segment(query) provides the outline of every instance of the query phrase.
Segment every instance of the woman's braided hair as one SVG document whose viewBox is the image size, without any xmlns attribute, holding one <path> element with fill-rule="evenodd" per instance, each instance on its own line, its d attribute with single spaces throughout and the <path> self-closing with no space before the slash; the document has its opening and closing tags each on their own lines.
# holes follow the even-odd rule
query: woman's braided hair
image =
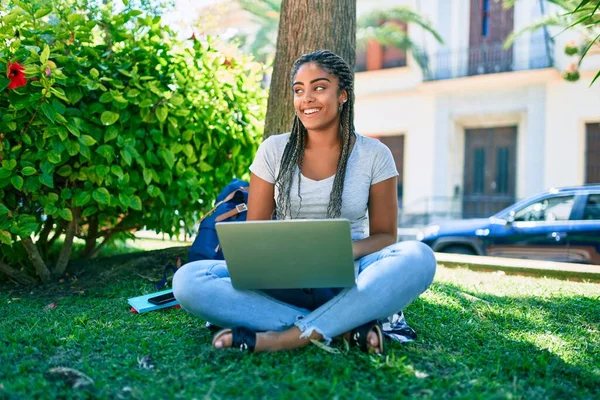
<svg viewBox="0 0 600 400">
<path fill-rule="evenodd" d="M 303 55 L 294 62 L 291 74 L 292 82 L 300 67 L 307 63 L 314 63 L 327 72 L 339 78 L 339 86 L 338 91 L 346 90 L 348 97 L 346 102 L 342 104 L 340 120 L 341 126 L 341 151 L 334 180 L 327 211 L 327 218 L 336 218 L 341 215 L 342 197 L 346 168 L 351 149 L 352 139 L 355 135 L 354 124 L 354 107 L 353 72 L 344 59 L 328 50 L 320 50 Z M 275 183 L 279 192 L 277 198 L 277 215 L 284 217 L 291 214 L 290 201 L 290 194 L 293 177 L 296 166 L 298 166 L 298 195 L 300 199 L 299 210 L 301 207 L 300 182 L 307 134 L 307 130 L 295 114 L 290 137 L 284 151 L 281 162 L 280 170 Z"/>
</svg>

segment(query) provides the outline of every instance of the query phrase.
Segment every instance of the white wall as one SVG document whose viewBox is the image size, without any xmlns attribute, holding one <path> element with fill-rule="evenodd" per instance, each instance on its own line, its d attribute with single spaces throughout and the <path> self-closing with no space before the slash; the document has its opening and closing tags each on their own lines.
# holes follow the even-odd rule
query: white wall
<svg viewBox="0 0 600 400">
<path fill-rule="evenodd" d="M 405 207 L 410 207 L 421 198 L 429 196 L 433 193 L 434 144 L 434 118 L 435 100 L 434 96 L 411 91 L 372 97 L 357 97 L 357 102 L 355 108 L 355 122 L 357 131 L 362 134 L 373 136 L 404 135 L 404 172 L 403 181 L 404 185 L 403 202 Z"/>
<path fill-rule="evenodd" d="M 585 123 L 600 122 L 600 85 L 597 81 L 590 89 L 589 84 L 593 73 L 586 73 L 577 83 L 572 83 L 561 80 L 554 81 L 548 85 L 546 101 L 546 129 L 545 160 L 544 164 L 545 174 L 544 187 L 576 185 L 584 183 L 585 153 Z"/>
</svg>

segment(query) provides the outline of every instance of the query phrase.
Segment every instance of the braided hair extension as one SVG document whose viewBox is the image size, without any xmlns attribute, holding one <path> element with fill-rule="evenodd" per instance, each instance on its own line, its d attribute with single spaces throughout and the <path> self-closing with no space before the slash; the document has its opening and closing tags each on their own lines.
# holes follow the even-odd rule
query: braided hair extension
<svg viewBox="0 0 600 400">
<path fill-rule="evenodd" d="M 346 102 L 342 103 L 340 119 L 341 127 L 341 150 L 327 211 L 327 218 L 336 218 L 341 215 L 342 197 L 345 174 L 352 143 L 352 139 L 355 135 L 354 122 L 354 104 L 353 71 L 343 58 L 328 50 L 320 50 L 303 55 L 294 62 L 291 74 L 292 81 L 301 66 L 307 63 L 314 63 L 327 72 L 339 78 L 339 91 L 346 90 L 348 97 Z M 279 191 L 276 202 L 277 208 L 277 215 L 284 217 L 291 214 L 290 194 L 293 177 L 296 166 L 298 166 L 298 195 L 300 199 L 299 211 L 301 207 L 300 182 L 307 134 L 307 130 L 295 114 L 290 136 L 281 160 L 280 170 L 275 183 Z"/>
</svg>

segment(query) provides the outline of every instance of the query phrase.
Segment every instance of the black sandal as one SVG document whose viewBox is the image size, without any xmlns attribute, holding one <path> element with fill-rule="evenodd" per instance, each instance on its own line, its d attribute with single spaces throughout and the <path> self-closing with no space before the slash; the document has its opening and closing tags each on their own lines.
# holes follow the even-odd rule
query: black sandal
<svg viewBox="0 0 600 400">
<path fill-rule="evenodd" d="M 381 355 L 385 354 L 385 347 L 383 331 L 382 325 L 380 321 L 375 320 L 364 324 L 356 328 L 351 331 L 350 344 L 355 345 L 359 347 L 361 351 L 365 352 L 369 352 L 368 341 L 368 336 L 371 331 L 375 331 L 378 336 L 379 341 L 379 345 L 378 350 Z"/>
<path fill-rule="evenodd" d="M 231 348 L 239 348 L 240 351 L 245 352 L 253 352 L 255 348 L 256 342 L 256 333 L 250 329 L 243 327 L 236 327 L 229 329 L 223 329 L 216 333 L 213 338 L 212 342 L 213 348 L 217 340 L 221 337 L 226 334 L 232 334 L 232 341 Z"/>
</svg>

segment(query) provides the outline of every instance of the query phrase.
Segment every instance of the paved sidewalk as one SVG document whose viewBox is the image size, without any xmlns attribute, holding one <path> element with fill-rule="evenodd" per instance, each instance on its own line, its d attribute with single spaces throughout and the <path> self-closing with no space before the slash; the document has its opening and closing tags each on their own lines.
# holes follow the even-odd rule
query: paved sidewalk
<svg viewBox="0 0 600 400">
<path fill-rule="evenodd" d="M 595 282 L 600 282 L 600 265 L 593 265 L 532 260 L 494 257 L 465 255 L 442 253 L 435 253 L 438 263 L 447 267 L 465 267 L 473 270 L 488 271 L 503 271 L 506 273 L 537 276 L 545 276 L 549 277 L 573 280 L 587 280 Z"/>
</svg>

